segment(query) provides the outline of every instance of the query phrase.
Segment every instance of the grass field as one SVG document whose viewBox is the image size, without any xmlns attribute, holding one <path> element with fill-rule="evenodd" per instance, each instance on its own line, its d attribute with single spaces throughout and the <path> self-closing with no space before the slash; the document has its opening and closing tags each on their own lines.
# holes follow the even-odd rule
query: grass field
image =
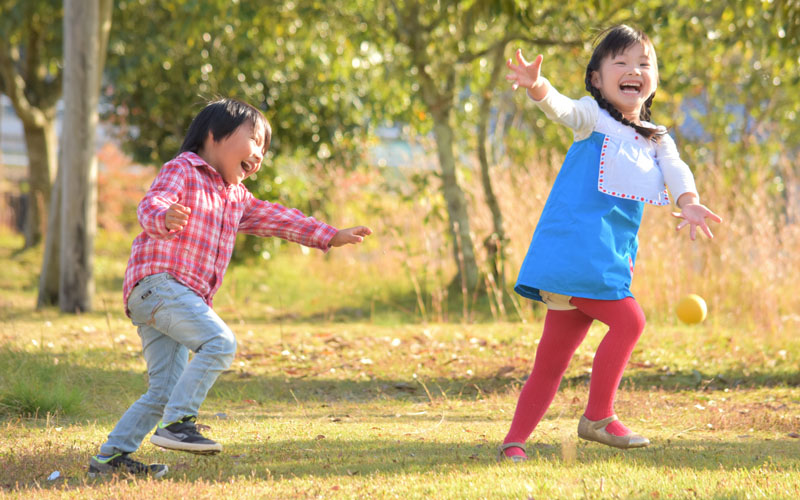
<svg viewBox="0 0 800 500">
<path fill-rule="evenodd" d="M 141 460 L 168 464 L 171 470 L 162 481 L 119 477 L 91 480 L 86 477 L 87 462 L 126 407 L 146 389 L 146 378 L 137 333 L 121 311 L 119 291 L 129 240 L 107 234 L 98 239 L 96 312 L 78 316 L 61 314 L 55 310 L 33 311 L 40 253 L 14 251 L 22 245 L 18 235 L 1 234 L 0 251 L 0 496 L 15 498 L 766 498 L 797 498 L 800 493 L 800 339 L 789 329 L 764 331 L 711 318 L 699 326 L 687 327 L 666 316 L 649 322 L 623 380 L 616 409 L 623 421 L 653 442 L 647 449 L 623 451 L 577 440 L 576 425 L 586 403 L 592 355 L 605 330 L 597 323 L 575 356 L 553 405 L 528 442 L 531 460 L 523 464 L 496 463 L 496 449 L 508 428 L 520 386 L 529 372 L 541 330 L 540 315 L 532 314 L 524 321 L 496 321 L 487 313 L 470 322 L 423 322 L 414 313 L 414 288 L 366 263 L 339 265 L 357 253 L 332 261 L 318 253 L 282 252 L 265 267 L 243 262 L 231 268 L 215 305 L 237 334 L 240 347 L 232 369 L 222 375 L 200 412 L 205 434 L 222 443 L 225 451 L 214 458 L 167 452 L 145 442 L 136 456 Z"/>
</svg>

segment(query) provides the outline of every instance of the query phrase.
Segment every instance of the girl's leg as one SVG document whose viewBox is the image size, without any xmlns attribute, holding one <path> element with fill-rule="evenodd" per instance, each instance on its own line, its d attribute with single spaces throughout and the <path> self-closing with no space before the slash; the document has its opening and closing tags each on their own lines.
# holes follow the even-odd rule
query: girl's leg
<svg viewBox="0 0 800 500">
<path fill-rule="evenodd" d="M 149 386 L 147 392 L 143 395 L 127 410 L 109 435 L 107 442 L 101 446 L 100 453 L 109 456 L 118 453 L 131 453 L 137 450 L 145 436 L 155 427 L 162 417 L 164 409 L 174 386 L 183 372 L 188 360 L 188 349 L 150 326 L 139 326 L 139 334 L 142 341 L 144 358 L 147 364 Z"/>
<path fill-rule="evenodd" d="M 545 320 L 544 329 L 536 354 L 532 372 L 521 391 L 509 432 L 505 438 L 504 443 L 516 442 L 524 443 L 544 415 L 556 393 L 564 373 L 575 351 L 585 337 L 593 320 L 579 310 L 568 310 L 564 311 L 548 310 Z M 513 447 L 504 451 L 507 456 L 524 455 L 519 448 Z"/>
<path fill-rule="evenodd" d="M 617 389 L 632 352 L 645 326 L 645 317 L 640 305 L 631 297 L 614 301 L 596 300 L 576 297 L 570 302 L 587 316 L 598 320 L 609 326 L 609 330 L 597 349 L 593 363 L 588 402 L 585 414 L 586 418 L 595 421 L 604 419 L 614 414 L 614 403 Z M 609 433 L 619 436 L 624 436 L 632 432 L 619 421 L 614 421 L 605 428 Z"/>
</svg>

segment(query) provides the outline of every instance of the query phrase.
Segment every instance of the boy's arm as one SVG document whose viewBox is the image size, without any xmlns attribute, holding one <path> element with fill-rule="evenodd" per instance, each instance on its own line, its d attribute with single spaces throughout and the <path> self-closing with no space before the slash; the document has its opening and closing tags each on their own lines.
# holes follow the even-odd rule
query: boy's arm
<svg viewBox="0 0 800 500">
<path fill-rule="evenodd" d="M 274 236 L 312 248 L 317 248 L 325 252 L 330 248 L 331 241 L 337 233 L 337 229 L 303 213 L 299 210 L 287 208 L 279 204 L 257 199 L 251 193 L 246 192 L 246 207 L 239 225 L 239 231 L 248 234 L 264 237 Z"/>
<path fill-rule="evenodd" d="M 166 163 L 160 170 L 145 196 L 139 204 L 137 210 L 138 221 L 145 232 L 154 239 L 172 239 L 178 231 L 167 229 L 166 213 L 171 206 L 178 203 L 184 190 L 184 175 L 182 166 L 177 160 Z"/>
<path fill-rule="evenodd" d="M 329 242 L 329 247 L 338 247 L 350 244 L 357 244 L 363 242 L 364 238 L 372 233 L 371 229 L 365 226 L 357 226 L 340 230 L 339 230 Z"/>
</svg>

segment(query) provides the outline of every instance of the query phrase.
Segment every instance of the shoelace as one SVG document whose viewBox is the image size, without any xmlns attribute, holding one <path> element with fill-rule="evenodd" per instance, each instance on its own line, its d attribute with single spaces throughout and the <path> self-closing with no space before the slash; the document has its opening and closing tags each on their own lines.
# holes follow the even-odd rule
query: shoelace
<svg viewBox="0 0 800 500">
<path fill-rule="evenodd" d="M 122 455 L 114 460 L 118 464 L 124 465 L 130 470 L 136 473 L 145 472 L 149 470 L 148 466 L 142 463 L 137 461 L 130 458 L 126 455 Z"/>
<path fill-rule="evenodd" d="M 188 420 L 180 423 L 174 431 L 183 433 L 199 437 L 203 437 L 197 429 L 195 424 L 192 420 Z"/>
</svg>

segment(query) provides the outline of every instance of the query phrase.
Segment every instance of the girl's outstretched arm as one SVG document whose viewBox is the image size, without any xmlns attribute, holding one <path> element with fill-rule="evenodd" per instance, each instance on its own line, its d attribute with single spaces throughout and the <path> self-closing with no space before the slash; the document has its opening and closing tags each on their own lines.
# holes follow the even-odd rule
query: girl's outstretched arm
<svg viewBox="0 0 800 500">
<path fill-rule="evenodd" d="M 681 212 L 673 212 L 672 215 L 677 218 L 683 219 L 678 225 L 676 229 L 678 231 L 689 224 L 690 228 L 690 236 L 691 240 L 695 240 L 696 236 L 697 226 L 710 238 L 714 237 L 706 222 L 706 218 L 718 223 L 722 223 L 722 218 L 700 203 L 698 197 L 693 193 L 685 193 L 679 197 L 677 204 L 680 209 L 681 207 Z"/>
<path fill-rule="evenodd" d="M 515 65 L 512 59 L 508 59 L 506 65 L 513 72 L 506 76 L 506 80 L 510 81 L 514 90 L 520 87 L 526 88 L 530 97 L 538 101 L 543 99 L 547 93 L 547 84 L 545 80 L 540 77 L 543 57 L 540 53 L 530 64 L 524 57 L 520 48 L 515 51 L 516 63 Z"/>
</svg>

